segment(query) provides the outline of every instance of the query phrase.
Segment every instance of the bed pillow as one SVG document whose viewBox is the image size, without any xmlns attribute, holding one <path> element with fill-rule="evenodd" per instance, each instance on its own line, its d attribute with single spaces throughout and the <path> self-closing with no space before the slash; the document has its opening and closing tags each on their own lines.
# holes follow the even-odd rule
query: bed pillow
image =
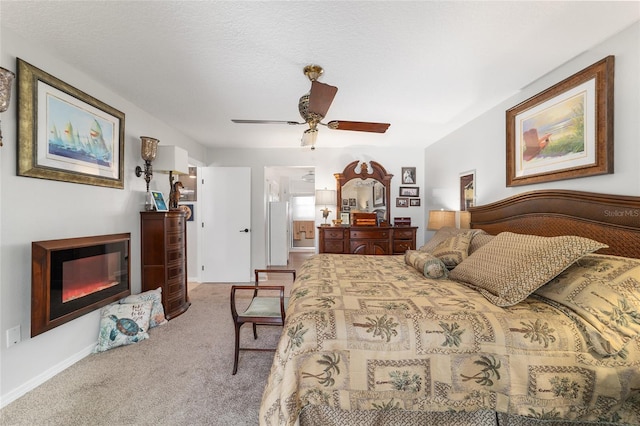
<svg viewBox="0 0 640 426">
<path fill-rule="evenodd" d="M 482 234 L 486 234 L 483 230 L 479 229 L 461 229 L 453 227 L 444 227 L 437 230 L 433 236 L 422 246 L 418 249 L 419 251 L 430 252 L 439 244 L 445 240 L 451 237 L 456 235 L 470 233 L 473 235 Z"/>
<path fill-rule="evenodd" d="M 602 355 L 614 355 L 619 353 L 629 341 L 640 335 L 640 260 L 613 256 L 592 254 L 585 256 L 549 283 L 536 290 L 535 294 L 560 309 L 576 321 L 587 336 L 594 351 Z"/>
<path fill-rule="evenodd" d="M 476 233 L 473 237 L 469 246 L 468 254 L 470 255 L 489 242 L 496 236 L 491 235 L 479 229 L 480 232 Z"/>
<path fill-rule="evenodd" d="M 148 332 L 149 322 L 153 302 L 149 301 L 139 303 L 125 304 L 114 303 L 101 309 L 100 324 L 100 328 L 97 345 L 94 352 L 102 352 L 117 347 L 132 344 L 149 338 Z"/>
<path fill-rule="evenodd" d="M 548 282 L 584 255 L 609 246 L 590 239 L 574 236 L 545 237 L 507 232 L 503 232 L 484 245 L 456 267 L 449 275 L 450 279 L 462 282 L 477 290 L 496 306 L 509 306 L 517 304 L 537 289 Z"/>
<path fill-rule="evenodd" d="M 434 256 L 438 257 L 447 267 L 449 269 L 453 269 L 465 259 L 467 258 L 470 244 L 473 237 L 473 231 L 453 235 L 440 242 L 437 246 L 428 252 Z"/>
<path fill-rule="evenodd" d="M 428 253 L 415 250 L 407 250 L 405 253 L 405 263 L 411 266 L 428 278 L 438 279 L 443 278 L 447 278 L 448 270 L 445 264 L 438 258 Z"/>
<path fill-rule="evenodd" d="M 151 290 L 135 295 L 128 296 L 120 300 L 119 303 L 138 303 L 148 301 L 153 302 L 151 312 L 149 328 L 152 328 L 167 323 L 162 302 L 162 288 L 160 287 L 154 290 Z"/>
</svg>

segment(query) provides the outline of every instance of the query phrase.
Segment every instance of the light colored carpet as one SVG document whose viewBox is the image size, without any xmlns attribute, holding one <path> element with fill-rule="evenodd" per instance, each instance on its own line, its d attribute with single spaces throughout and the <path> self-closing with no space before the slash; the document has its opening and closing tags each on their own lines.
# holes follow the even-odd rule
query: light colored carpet
<svg viewBox="0 0 640 426">
<path fill-rule="evenodd" d="M 273 352 L 240 351 L 238 374 L 232 376 L 234 335 L 229 304 L 230 284 L 200 284 L 190 290 L 191 306 L 188 311 L 164 325 L 150 330 L 150 339 L 139 343 L 88 356 L 0 411 L 0 425 L 257 425 L 259 406 L 273 358 Z M 275 347 L 282 327 L 258 327 L 258 341 L 253 340 L 250 324 L 241 328 L 242 346 Z"/>
</svg>

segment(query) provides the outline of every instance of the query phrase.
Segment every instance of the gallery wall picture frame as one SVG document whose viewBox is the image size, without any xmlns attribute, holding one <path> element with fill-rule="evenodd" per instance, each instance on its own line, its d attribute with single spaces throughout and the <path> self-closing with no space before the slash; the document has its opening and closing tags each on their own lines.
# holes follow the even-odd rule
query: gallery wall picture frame
<svg viewBox="0 0 640 426">
<path fill-rule="evenodd" d="M 460 199 L 460 211 L 467 211 L 469 207 L 476 206 L 476 174 L 474 169 L 473 170 L 460 173 L 459 181 Z"/>
<path fill-rule="evenodd" d="M 420 198 L 410 198 L 409 201 L 409 205 L 412 207 L 417 207 L 421 206 L 421 202 Z"/>
<path fill-rule="evenodd" d="M 185 212 L 185 217 L 186 221 L 194 221 L 195 216 L 194 215 L 194 205 L 192 204 L 179 204 L 179 209 Z"/>
<path fill-rule="evenodd" d="M 401 183 L 404 184 L 415 184 L 417 183 L 416 176 L 416 167 L 402 167 L 401 170 Z"/>
<path fill-rule="evenodd" d="M 540 93 L 506 111 L 506 186 L 516 186 L 612 173 L 614 169 L 613 144 L 614 94 L 614 56 L 610 55 Z"/>
<path fill-rule="evenodd" d="M 18 78 L 18 175 L 23 176 L 115 188 L 124 190 L 124 144 L 125 114 L 84 92 L 32 65 L 19 58 L 17 62 Z"/>
<path fill-rule="evenodd" d="M 402 197 L 419 197 L 419 187 L 405 187 L 401 186 L 400 188 L 399 186 L 399 195 Z"/>
<path fill-rule="evenodd" d="M 409 198 L 401 197 L 397 197 L 396 200 L 396 207 L 403 208 L 405 208 L 409 206 Z"/>
</svg>

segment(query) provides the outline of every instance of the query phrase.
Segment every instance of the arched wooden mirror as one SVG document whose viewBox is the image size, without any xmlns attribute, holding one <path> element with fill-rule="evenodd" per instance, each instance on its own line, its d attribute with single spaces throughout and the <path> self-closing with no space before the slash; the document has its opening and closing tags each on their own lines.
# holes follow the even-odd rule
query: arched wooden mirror
<svg viewBox="0 0 640 426">
<path fill-rule="evenodd" d="M 361 162 L 356 160 L 346 166 L 343 172 L 334 174 L 336 180 L 337 200 L 340 213 L 363 212 L 374 212 L 378 214 L 378 218 L 388 224 L 390 219 L 390 191 L 392 174 L 388 174 L 384 167 L 375 161 L 369 161 L 370 166 L 365 162 Z"/>
</svg>

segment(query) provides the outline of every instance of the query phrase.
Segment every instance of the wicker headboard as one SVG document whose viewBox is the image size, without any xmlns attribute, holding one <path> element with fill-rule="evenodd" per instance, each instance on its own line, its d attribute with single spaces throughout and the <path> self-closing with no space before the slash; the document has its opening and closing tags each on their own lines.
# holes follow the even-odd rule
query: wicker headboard
<svg viewBox="0 0 640 426">
<path fill-rule="evenodd" d="M 561 190 L 541 190 L 521 194 L 489 204 L 470 208 L 472 228 L 480 228 L 493 235 L 506 231 L 544 236 L 577 235 L 593 239 L 609 245 L 609 249 L 601 249 L 598 253 L 640 258 L 640 197 L 601 194 L 577 191 Z"/>
</svg>

